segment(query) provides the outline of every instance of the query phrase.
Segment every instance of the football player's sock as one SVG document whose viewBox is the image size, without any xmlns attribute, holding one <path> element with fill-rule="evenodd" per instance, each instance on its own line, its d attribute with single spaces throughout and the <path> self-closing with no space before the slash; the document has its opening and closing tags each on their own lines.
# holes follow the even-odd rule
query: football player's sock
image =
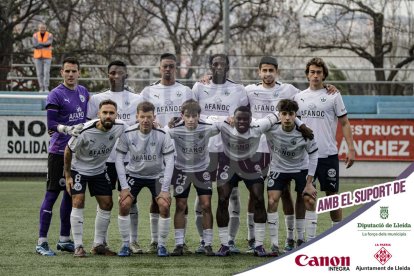
<svg viewBox="0 0 414 276">
<path fill-rule="evenodd" d="M 138 208 L 137 204 L 132 204 L 130 211 L 130 242 L 138 241 L 138 219 L 139 217 Z"/>
<path fill-rule="evenodd" d="M 206 229 L 204 230 L 203 231 L 203 239 L 205 243 L 205 246 L 210 246 L 212 245 L 213 237 L 213 229 Z"/>
<path fill-rule="evenodd" d="M 130 236 L 130 224 L 131 222 L 130 217 L 129 215 L 125 216 L 118 215 L 118 226 L 121 237 L 122 242 L 123 246 L 129 246 Z"/>
<path fill-rule="evenodd" d="M 175 245 L 183 245 L 184 243 L 184 229 L 175 229 Z"/>
<path fill-rule="evenodd" d="M 106 238 L 107 232 L 110 221 L 111 211 L 102 210 L 101 208 L 98 208 L 96 215 L 95 222 L 94 246 L 101 245 L 99 244 L 104 244 L 105 240 L 107 243 Z"/>
<path fill-rule="evenodd" d="M 315 211 L 309 211 L 307 210 L 305 214 L 306 225 L 306 229 L 307 241 L 309 241 L 315 238 L 316 237 L 317 225 L 317 215 Z"/>
<path fill-rule="evenodd" d="M 195 214 L 195 221 L 196 227 L 200 238 L 200 242 L 203 238 L 203 217 L 202 210 L 200 206 L 198 197 L 196 197 L 194 208 Z"/>
<path fill-rule="evenodd" d="M 239 192 L 237 187 L 234 187 L 230 196 L 229 201 L 229 240 L 230 240 L 234 241 L 238 232 L 240 224 L 240 199 Z"/>
<path fill-rule="evenodd" d="M 267 216 L 267 223 L 269 227 L 269 233 L 272 246 L 273 245 L 274 245 L 278 246 L 278 242 L 279 236 L 278 238 L 279 226 L 279 217 L 278 212 L 273 212 L 275 213 L 268 213 Z"/>
<path fill-rule="evenodd" d="M 223 245 L 228 246 L 228 240 L 229 242 L 228 237 L 229 239 L 228 231 L 228 227 L 218 227 L 219 237 L 220 243 Z"/>
<path fill-rule="evenodd" d="M 70 218 L 72 207 L 72 203 L 71 196 L 67 193 L 66 189 L 64 192 L 63 190 L 63 196 L 62 201 L 60 207 L 60 218 L 61 222 L 60 229 L 60 235 L 69 237 L 70 235 L 71 224 L 70 223 Z"/>
<path fill-rule="evenodd" d="M 39 231 L 39 237 L 47 238 L 48 233 L 52 217 L 52 212 L 53 206 L 57 199 L 60 193 L 56 192 L 47 191 L 41 207 L 40 210 Z"/>
<path fill-rule="evenodd" d="M 83 235 L 83 225 L 84 217 L 83 212 L 84 214 L 84 209 L 82 208 L 72 208 L 71 217 L 72 235 L 74 240 L 75 248 L 79 247 L 79 246 L 83 245 L 82 237 Z"/>
<path fill-rule="evenodd" d="M 165 246 L 168 236 L 170 228 L 170 218 L 165 218 L 159 217 L 159 230 L 158 245 Z"/>
<path fill-rule="evenodd" d="M 294 228 L 295 220 L 294 215 L 285 215 L 285 224 L 287 231 L 287 239 L 294 239 Z"/>
<path fill-rule="evenodd" d="M 305 241 L 304 235 L 305 229 L 305 219 L 296 219 L 296 225 L 297 235 L 297 239 L 299 239 Z"/>
<path fill-rule="evenodd" d="M 263 243 L 265 235 L 265 223 L 255 223 L 255 247 L 262 245 L 263 245 Z"/>
<path fill-rule="evenodd" d="M 150 213 L 150 223 L 151 239 L 151 243 L 155 243 L 154 242 L 158 243 L 159 219 L 160 218 L 158 213 Z"/>
</svg>

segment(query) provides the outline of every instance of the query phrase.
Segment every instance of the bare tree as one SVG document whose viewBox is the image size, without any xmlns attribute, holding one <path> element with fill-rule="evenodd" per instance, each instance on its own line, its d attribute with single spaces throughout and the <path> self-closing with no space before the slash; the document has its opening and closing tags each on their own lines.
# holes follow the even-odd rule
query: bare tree
<svg viewBox="0 0 414 276">
<path fill-rule="evenodd" d="M 145 12 L 138 6 L 132 4 L 128 1 L 120 1 L 116 2 L 109 0 L 97 1 L 96 5 L 100 8 L 94 16 L 89 25 L 94 28 L 93 36 L 88 37 L 100 50 L 108 61 L 117 56 L 122 58 L 128 60 L 129 64 L 136 64 L 142 62 L 136 57 L 140 54 L 147 54 L 150 49 L 156 49 L 160 43 L 153 39 L 153 33 L 157 31 L 154 26 L 150 23 L 153 16 Z M 102 30 L 102 26 L 106 27 Z"/>
<path fill-rule="evenodd" d="M 14 48 L 22 50 L 23 46 L 17 44 L 27 37 L 31 37 L 32 33 L 27 30 L 30 21 L 38 14 L 45 10 L 44 0 L 3 0 L 0 4 L 0 50 L 1 48 L 0 57 L 0 90 L 6 90 L 7 86 L 6 80 L 11 68 L 12 55 L 16 60 L 25 60 L 28 56 L 27 52 L 20 55 Z"/>
<path fill-rule="evenodd" d="M 202 65 L 204 57 L 209 50 L 217 50 L 213 47 L 223 43 L 222 35 L 223 7 L 223 0 L 218 1 L 214 0 L 197 1 L 181 0 L 162 1 L 154 0 L 136 0 L 139 6 L 146 12 L 152 15 L 158 21 L 153 21 L 153 24 L 157 24 L 161 28 L 157 34 L 158 39 L 169 40 L 177 56 L 179 63 L 182 55 L 189 54 L 193 65 Z M 262 19 L 269 15 L 269 11 L 273 10 L 272 6 L 275 1 L 265 0 L 250 1 L 246 0 L 234 0 L 230 2 L 230 37 L 233 43 L 236 38 L 241 34 L 261 30 L 264 28 Z M 184 78 L 190 78 L 194 72 L 191 68 Z"/>
<path fill-rule="evenodd" d="M 308 19 L 304 21 L 301 38 L 301 47 L 310 49 L 314 51 L 321 50 L 345 50 L 353 53 L 369 62 L 374 67 L 375 81 L 392 81 L 396 79 L 400 69 L 414 61 L 414 44 L 412 19 L 413 7 L 412 2 L 403 0 L 385 1 L 373 1 L 345 0 L 333 1 L 311 0 L 314 6 L 310 5 L 305 15 Z M 381 95 L 401 93 L 401 89 L 391 88 L 379 83 L 376 87 L 377 93 Z M 403 13 L 404 9 L 398 10 L 402 4 L 409 8 Z M 394 69 L 390 71 L 384 70 L 385 65 Z M 411 21 L 411 30 L 407 24 Z"/>
<path fill-rule="evenodd" d="M 55 60 L 57 63 L 61 63 L 70 50 L 73 39 L 73 33 L 71 33 L 71 29 L 73 25 L 74 18 L 76 13 L 79 13 L 78 7 L 80 0 L 62 1 L 52 0 L 48 0 L 48 6 L 50 9 L 50 18 L 55 20 L 57 27 L 54 32 L 54 38 Z"/>
</svg>

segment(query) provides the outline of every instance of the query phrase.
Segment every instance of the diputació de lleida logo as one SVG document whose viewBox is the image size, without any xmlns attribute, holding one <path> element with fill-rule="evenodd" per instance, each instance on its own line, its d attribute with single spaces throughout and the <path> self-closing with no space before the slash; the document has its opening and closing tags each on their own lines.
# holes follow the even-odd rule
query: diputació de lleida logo
<svg viewBox="0 0 414 276">
<path fill-rule="evenodd" d="M 387 219 L 389 215 L 388 210 L 388 206 L 386 207 L 380 207 L 380 215 L 381 219 Z"/>
</svg>

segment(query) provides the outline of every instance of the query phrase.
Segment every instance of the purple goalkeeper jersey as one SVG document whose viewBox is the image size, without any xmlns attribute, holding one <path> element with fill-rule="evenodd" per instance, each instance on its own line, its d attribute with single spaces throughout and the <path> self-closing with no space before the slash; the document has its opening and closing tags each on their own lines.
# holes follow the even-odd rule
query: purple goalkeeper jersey
<svg viewBox="0 0 414 276">
<path fill-rule="evenodd" d="M 86 122 L 87 106 L 89 98 L 89 93 L 87 89 L 79 84 L 76 87 L 74 91 L 61 84 L 49 93 L 46 103 L 46 109 L 56 109 L 57 106 L 57 113 L 56 120 L 58 124 L 67 125 L 75 125 Z M 66 146 L 71 136 L 62 133 L 54 132 L 50 140 L 49 149 L 49 153 L 59 154 L 63 155 Z"/>
</svg>

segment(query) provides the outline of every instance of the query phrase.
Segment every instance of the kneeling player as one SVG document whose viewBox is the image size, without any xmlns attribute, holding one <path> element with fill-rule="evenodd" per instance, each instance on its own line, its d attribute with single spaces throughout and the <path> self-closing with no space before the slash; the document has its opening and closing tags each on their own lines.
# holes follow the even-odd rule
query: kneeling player
<svg viewBox="0 0 414 276">
<path fill-rule="evenodd" d="M 306 231 L 309 239 L 316 235 L 316 217 L 315 208 L 316 190 L 312 183 L 317 164 L 317 145 L 315 139 L 304 139 L 301 132 L 297 129 L 294 123 L 298 109 L 298 105 L 295 101 L 284 99 L 277 104 L 281 124 L 275 124 L 266 134 L 267 140 L 271 154 L 271 160 L 268 184 L 268 212 L 267 221 L 269 228 L 271 243 L 272 243 L 270 256 L 279 256 L 278 238 L 279 222 L 277 208 L 282 193 L 293 179 L 296 183 L 297 201 L 296 206 L 301 206 L 306 209 Z M 305 210 L 300 210 L 296 209 L 296 212 L 303 213 Z"/>
<path fill-rule="evenodd" d="M 117 146 L 116 163 L 116 167 L 121 186 L 119 205 L 119 210 L 118 223 L 122 241 L 122 247 L 118 254 L 120 257 L 130 256 L 131 252 L 129 246 L 130 238 L 130 225 L 131 223 L 129 213 L 133 202 L 143 187 L 147 187 L 151 192 L 153 199 L 157 204 L 160 212 L 160 218 L 158 222 L 158 239 L 157 256 L 166 258 L 169 254 L 166 248 L 166 243 L 170 227 L 170 216 L 169 211 L 171 199 L 169 189 L 172 174 L 174 167 L 174 147 L 171 138 L 162 130 L 153 128 L 155 106 L 149 102 L 142 102 L 137 107 L 137 118 L 138 124 L 133 125 L 126 130 L 120 138 Z M 130 152 L 130 160 L 125 169 L 124 165 L 125 155 Z"/>
<path fill-rule="evenodd" d="M 218 134 L 219 130 L 215 124 L 211 124 L 199 122 L 201 109 L 198 103 L 194 100 L 188 100 L 182 104 L 181 110 L 183 122 L 173 128 L 169 129 L 169 132 L 174 141 L 177 154 L 174 172 L 172 179 L 172 184 L 174 187 L 174 195 L 176 199 L 176 208 L 174 220 L 175 232 L 175 239 L 176 247 L 171 255 L 175 256 L 179 256 L 183 255 L 184 234 L 185 226 L 185 211 L 187 208 L 187 201 L 191 186 L 189 185 L 193 183 L 196 189 L 202 211 L 203 221 L 203 229 L 204 253 L 208 256 L 214 256 L 215 254 L 212 249 L 213 231 L 213 218 L 211 208 L 212 182 L 212 178 L 208 168 L 210 160 L 208 150 L 208 144 L 210 137 Z"/>
<path fill-rule="evenodd" d="M 266 218 L 266 212 L 264 202 L 264 181 L 259 163 L 254 163 L 252 159 L 258 147 L 261 135 L 275 123 L 277 122 L 277 117 L 272 114 L 265 118 L 257 121 L 251 125 L 252 118 L 250 109 L 244 105 L 236 109 L 234 115 L 234 124 L 235 128 L 226 123 L 220 123 L 221 136 L 223 141 L 224 153 L 219 156 L 219 165 L 217 177 L 218 204 L 217 211 L 217 222 L 219 230 L 219 235 L 221 247 L 217 253 L 218 256 L 226 256 L 230 255 L 228 235 L 229 212 L 228 211 L 229 198 L 235 184 L 240 180 L 244 181 L 250 193 L 250 197 L 255 208 L 254 217 L 255 226 L 256 246 L 259 255 L 263 255 L 262 251 L 265 252 L 262 246 L 263 242 Z"/>
<path fill-rule="evenodd" d="M 86 186 L 88 185 L 91 196 L 95 196 L 98 203 L 98 208 L 95 223 L 95 230 L 94 245 L 91 251 L 92 254 L 107 255 L 115 255 L 115 253 L 108 248 L 104 244 L 109 224 L 111 211 L 113 205 L 112 198 L 112 189 L 110 181 L 105 169 L 105 164 L 118 138 L 123 132 L 126 127 L 124 122 L 116 119 L 117 113 L 117 104 L 111 100 L 103 100 L 99 106 L 98 119 L 90 121 L 86 124 L 78 137 L 72 137 L 69 141 L 68 145 L 65 150 L 64 159 L 64 167 L 66 182 L 66 188 L 68 192 L 72 197 L 72 206 L 71 219 L 72 233 L 74 240 L 75 248 L 74 257 L 85 257 L 86 255 L 82 240 L 83 236 L 84 208 Z"/>
</svg>

